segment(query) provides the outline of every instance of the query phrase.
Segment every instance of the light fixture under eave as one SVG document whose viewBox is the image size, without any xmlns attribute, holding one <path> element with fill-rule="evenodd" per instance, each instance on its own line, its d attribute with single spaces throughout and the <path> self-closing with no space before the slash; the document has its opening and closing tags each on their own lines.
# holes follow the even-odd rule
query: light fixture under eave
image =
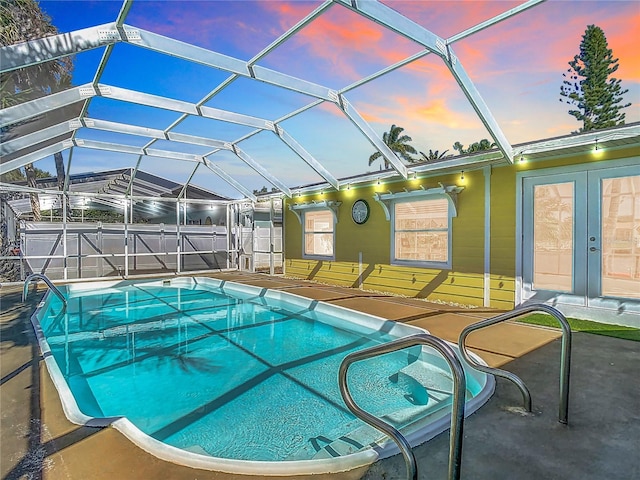
<svg viewBox="0 0 640 480">
<path fill-rule="evenodd" d="M 380 185 L 381 183 L 381 181 L 379 177 L 377 180 L 377 185 Z"/>
<path fill-rule="evenodd" d="M 595 151 L 598 151 L 599 149 L 598 143 L 598 139 L 596 137 L 595 142 Z"/>
<path fill-rule="evenodd" d="M 461 173 L 460 180 L 463 181 L 464 181 L 465 177 L 464 176 L 464 171 L 461 171 Z"/>
</svg>

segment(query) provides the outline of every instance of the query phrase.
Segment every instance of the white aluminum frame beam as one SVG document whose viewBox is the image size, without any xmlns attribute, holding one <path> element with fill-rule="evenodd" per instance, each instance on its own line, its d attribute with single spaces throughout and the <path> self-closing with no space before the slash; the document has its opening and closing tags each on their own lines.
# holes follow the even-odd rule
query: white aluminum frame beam
<svg viewBox="0 0 640 480">
<path fill-rule="evenodd" d="M 126 25 L 124 21 L 132 4 L 132 0 L 125 0 L 116 21 L 97 26 L 7 47 L 0 48 L 0 71 L 4 72 L 100 47 L 107 46 L 93 82 L 3 110 L 2 127 L 7 126 L 79 101 L 85 101 L 80 121 L 87 127 L 92 120 L 84 118 L 90 99 L 98 95 L 184 113 L 182 117 L 164 131 L 132 126 L 125 133 L 152 137 L 151 146 L 158 138 L 234 151 L 236 155 L 255 169 L 261 167 L 237 147 L 237 143 L 264 130 L 272 131 L 302 159 L 335 188 L 339 189 L 339 183 L 328 171 L 285 132 L 277 123 L 316 106 L 323 101 L 335 103 L 361 132 L 405 178 L 407 168 L 386 146 L 342 94 L 431 53 L 435 53 L 443 59 L 474 109 L 506 158 L 513 162 L 513 150 L 482 98 L 453 52 L 451 44 L 541 3 L 546 0 L 531 0 L 465 30 L 445 40 L 381 3 L 373 0 L 326 0 L 312 12 L 247 62 Z M 338 91 L 256 65 L 257 61 L 275 49 L 335 3 L 339 4 L 421 45 L 426 49 Z M 194 104 L 100 84 L 98 82 L 114 46 L 117 42 L 124 42 L 233 73 L 201 102 Z M 314 97 L 318 99 L 274 122 L 203 106 L 204 104 L 239 76 L 247 77 Z M 257 130 L 231 143 L 169 132 L 190 114 L 253 127 Z M 5 143 L 0 147 L 3 154 L 19 151 L 27 144 L 50 139 L 69 131 L 74 138 L 78 129 L 65 122 Z M 57 153 L 70 145 L 83 144 L 79 142 L 61 142 L 1 165 L 0 170 L 9 171 L 32 161 L 47 152 Z M 105 131 L 116 126 L 97 120 Z"/>
<path fill-rule="evenodd" d="M 241 193 L 253 201 L 257 201 L 257 197 L 249 190 L 230 176 L 223 170 L 217 165 L 212 162 L 206 158 L 203 158 L 203 164 L 222 179 Z"/>
<path fill-rule="evenodd" d="M 340 4 L 366 18 L 382 26 L 423 46 L 440 57 L 444 57 L 446 53 L 444 40 L 438 36 L 394 10 L 376 0 L 335 0 L 335 2 Z"/>
<path fill-rule="evenodd" d="M 0 143 L 0 156 L 8 155 L 18 151 L 65 134 L 69 134 L 70 137 L 74 129 L 70 128 L 70 122 L 60 122 L 62 123 L 18 137 L 12 139 L 5 142 Z"/>
<path fill-rule="evenodd" d="M 401 161 L 384 141 L 380 139 L 369 124 L 364 120 L 353 106 L 348 102 L 344 96 L 340 95 L 339 107 L 352 122 L 371 143 L 376 148 L 380 151 L 383 156 L 404 179 L 408 178 L 408 170 L 406 165 Z"/>
<path fill-rule="evenodd" d="M 234 180 L 219 167 L 203 157 L 199 155 L 155 149 L 137 147 L 133 146 L 89 140 L 73 139 L 52 145 L 0 165 L 0 174 L 10 171 L 54 154 L 72 146 L 107 151 L 111 151 L 128 154 L 139 155 L 200 163 L 204 163 L 207 167 L 232 186 L 245 195 L 249 194 L 254 198 L 256 197 L 238 182 Z M 236 156 L 246 163 L 266 180 L 282 190 L 284 194 L 290 197 L 291 193 L 290 189 L 274 177 L 247 154 L 232 144 L 231 149 Z"/>
<path fill-rule="evenodd" d="M 13 69 L 83 51 L 81 45 L 87 45 L 91 48 L 108 45 L 101 61 L 92 86 L 99 91 L 100 96 L 113 96 L 121 100 L 145 104 L 189 114 L 275 131 L 273 121 L 264 125 L 253 123 L 251 117 L 242 118 L 235 114 L 229 117 L 226 112 L 199 104 L 195 113 L 189 104 L 175 100 L 171 106 L 159 97 L 139 92 L 126 98 L 122 98 L 123 90 L 116 87 L 106 87 L 97 83 L 116 42 L 123 41 L 159 52 L 208 66 L 231 72 L 235 75 L 249 77 L 273 85 L 337 104 L 338 97 L 335 90 L 314 83 L 253 64 L 256 60 L 247 62 L 140 29 L 136 29 L 122 23 L 132 2 L 126 1 L 119 15 L 118 21 L 90 29 L 74 32 L 77 35 L 67 34 L 50 37 L 54 39 L 67 35 L 67 42 L 58 41 L 51 44 L 59 47 L 57 52 L 51 48 L 43 55 L 34 60 L 22 52 L 22 64 L 15 60 L 6 70 Z M 318 16 L 331 5 L 332 1 L 326 1 L 310 14 L 256 56 L 259 58 L 267 54 Z M 26 45 L 26 50 L 45 51 L 39 39 Z M 20 57 L 20 49 L 7 52 L 7 56 Z M 334 176 L 321 174 L 332 186 L 335 182 Z M 231 78 L 209 96 L 214 95 L 235 78 Z M 308 153 L 301 155 L 296 149 L 292 148 L 305 161 L 311 157 Z M 82 117 L 86 113 L 88 101 L 83 108 Z M 306 162 L 319 173 L 312 163 Z M 368 129 L 375 135 L 372 129 Z M 392 162 L 395 168 L 396 162 Z"/>
<path fill-rule="evenodd" d="M 509 162 L 513 164 L 513 149 L 481 96 L 460 64 L 450 45 L 446 44 L 445 40 L 376 0 L 334 0 L 351 10 L 421 45 L 443 59 L 467 98 L 503 154 Z"/>
<path fill-rule="evenodd" d="M 485 127 L 491 135 L 502 153 L 509 163 L 513 163 L 513 149 L 491 112 L 473 83 L 460 63 L 455 56 L 450 46 L 446 46 L 449 53 L 449 59 L 445 63 Z"/>
<path fill-rule="evenodd" d="M 314 97 L 330 101 L 335 97 L 335 91 L 327 87 L 263 67 L 252 65 L 245 61 L 127 25 L 117 26 L 116 21 L 99 26 L 48 37 L 10 46 L 0 48 L 0 73 L 6 72 L 120 42 L 125 42 L 154 51 L 264 82 L 276 86 Z"/>
<path fill-rule="evenodd" d="M 108 23 L 67 33 L 50 36 L 0 48 L 0 72 L 2 73 L 37 64 L 101 47 L 114 42 L 114 39 L 108 38 L 106 32 L 117 31 L 116 22 Z"/>
<path fill-rule="evenodd" d="M 337 179 L 319 162 L 310 154 L 290 135 L 280 126 L 276 124 L 275 134 L 300 157 L 304 161 L 315 171 L 337 190 L 339 190 L 340 185 Z"/>
<path fill-rule="evenodd" d="M 446 44 L 448 45 L 474 34 L 500 22 L 546 1 L 547 0 L 529 0 L 519 5 L 478 24 L 471 27 L 450 37 L 446 40 Z"/>
<path fill-rule="evenodd" d="M 90 83 L 79 86 L 39 98 L 13 106 L 2 109 L 2 117 L 0 120 L 0 127 L 5 127 L 28 119 L 84 100 L 88 97 L 97 95 Z"/>
<path fill-rule="evenodd" d="M 291 198 L 291 191 L 287 186 L 272 175 L 263 167 L 259 164 L 245 152 L 238 147 L 236 144 L 232 145 L 233 152 L 236 156 L 242 160 L 259 174 L 266 180 L 270 182 L 284 193 L 287 197 Z"/>
<path fill-rule="evenodd" d="M 280 135 L 276 131 L 276 125 L 271 121 L 210 107 L 200 107 L 191 103 L 122 88 L 99 84 L 96 89 L 92 84 L 77 87 L 69 94 L 51 99 L 52 96 L 44 97 L 13 107 L 6 117 L 11 123 L 29 118 L 34 115 L 60 108 L 75 102 L 81 95 L 93 97 L 99 94 L 104 97 L 203 117 L 252 127 L 273 132 L 288 146 L 328 182 L 338 188 L 338 181 L 325 169 L 289 135 L 279 126 Z M 235 150 L 235 143 L 226 142 L 164 131 L 143 127 L 134 126 L 101 120 L 83 119 L 59 124 L 54 131 L 63 131 L 66 124 L 68 129 L 77 129 L 83 126 L 122 133 L 176 141 L 208 146 L 232 151 L 261 175 L 290 197 L 290 189 L 242 151 L 239 155 Z M 37 136 L 43 140 L 52 137 L 51 131 L 48 135 L 42 132 Z"/>
<path fill-rule="evenodd" d="M 0 164 L 0 175 L 22 167 L 27 164 L 31 163 L 55 154 L 64 150 L 69 146 L 65 144 L 70 141 L 65 141 L 63 142 L 58 142 L 36 151 Z"/>
</svg>

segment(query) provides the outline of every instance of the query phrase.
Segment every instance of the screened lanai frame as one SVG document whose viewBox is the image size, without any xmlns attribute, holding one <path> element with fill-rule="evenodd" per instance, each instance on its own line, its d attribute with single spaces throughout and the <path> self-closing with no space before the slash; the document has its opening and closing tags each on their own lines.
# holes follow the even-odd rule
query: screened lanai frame
<svg viewBox="0 0 640 480">
<path fill-rule="evenodd" d="M 63 191 L 39 192 L 68 198 L 82 194 L 69 190 L 69 179 L 74 151 L 79 148 L 124 153 L 135 158 L 131 186 L 144 158 L 160 158 L 193 163 L 193 168 L 178 198 L 161 200 L 186 206 L 185 190 L 203 169 L 216 175 L 244 196 L 244 200 L 228 203 L 236 210 L 245 200 L 256 203 L 258 196 L 216 162 L 216 156 L 225 153 L 235 156 L 277 190 L 279 196 L 290 197 L 305 190 L 334 189 L 339 190 L 353 183 L 389 176 L 404 178 L 417 171 L 426 172 L 475 168 L 491 163 L 513 163 L 515 152 L 480 94 L 455 54 L 452 45 L 545 1 L 530 0 L 447 38 L 442 38 L 377 0 L 326 0 L 252 58 L 246 61 L 125 24 L 134 0 L 125 0 L 114 22 L 48 37 L 0 49 L 0 72 L 5 72 L 100 48 L 105 48 L 92 81 L 66 90 L 3 109 L 0 127 L 7 128 L 43 114 L 64 117 L 65 109 L 81 104 L 80 113 L 31 133 L 13 138 L 0 145 L 2 156 L 0 173 L 5 173 L 65 150 L 69 152 Z M 410 168 L 399 159 L 349 101 L 347 95 L 359 87 L 431 54 L 443 61 L 498 149 L 468 158 L 454 158 Z M 334 5 L 347 9 L 419 45 L 420 51 L 338 90 L 261 66 L 259 62 L 306 26 L 323 15 Z M 181 59 L 228 73 L 228 77 L 197 102 L 189 102 L 101 83 L 101 79 L 117 44 L 125 44 Z M 338 178 L 282 127 L 282 123 L 324 103 L 334 105 L 365 139 L 379 151 L 392 168 L 388 171 L 351 178 Z M 261 118 L 207 106 L 208 102 L 240 78 L 263 83 L 310 97 L 309 103 L 275 119 Z M 270 133 L 322 179 L 322 184 L 289 186 L 241 148 L 241 144 L 263 132 Z M 89 104 L 100 97 L 176 112 L 181 115 L 164 129 L 88 117 Z M 231 141 L 177 132 L 176 127 L 195 116 L 248 127 L 251 131 Z M 147 138 L 146 143 L 140 146 L 78 138 L 77 134 L 80 129 L 103 131 Z M 131 205 L 135 202 L 153 202 L 155 197 L 134 195 L 130 188 L 121 194 L 93 194 L 97 201 Z M 156 148 L 164 140 L 207 149 L 203 155 Z M 27 188 L 1 183 L 0 190 L 28 192 Z"/>
<path fill-rule="evenodd" d="M 11 154 L 12 159 L 1 164 L 3 173 L 69 148 L 71 158 L 75 147 L 108 150 L 135 155 L 188 161 L 208 168 L 248 199 L 255 200 L 256 196 L 215 163 L 215 154 L 223 150 L 230 152 L 251 167 L 255 172 L 289 198 L 292 193 L 291 187 L 273 175 L 240 147 L 241 143 L 261 132 L 271 132 L 324 180 L 328 186 L 339 190 L 344 184 L 317 160 L 281 126 L 282 122 L 326 102 L 336 105 L 343 114 L 374 147 L 381 152 L 397 174 L 407 179 L 409 169 L 389 148 L 347 99 L 346 94 L 360 86 L 430 54 L 434 54 L 444 62 L 496 144 L 503 159 L 513 162 L 513 150 L 489 109 L 453 51 L 452 44 L 538 4 L 544 0 L 531 0 L 449 38 L 442 38 L 380 2 L 370 0 L 363 2 L 340 0 L 327 0 L 247 62 L 124 24 L 133 1 L 125 0 L 118 16 L 114 22 L 2 48 L 0 52 L 0 71 L 5 72 L 106 46 L 92 82 L 18 105 L 4 109 L 1 126 L 7 127 L 46 112 L 53 112 L 82 101 L 80 116 L 33 133 L 4 142 L 2 149 L 3 155 Z M 420 45 L 420 52 L 338 90 L 257 65 L 259 61 L 335 4 L 342 6 Z M 231 75 L 197 103 L 192 103 L 99 83 L 115 45 L 122 42 L 227 72 Z M 207 102 L 238 78 L 246 78 L 307 95 L 315 100 L 277 119 L 259 118 L 205 106 Z M 164 130 L 87 117 L 87 112 L 92 99 L 99 96 L 175 111 L 182 115 Z M 251 127 L 251 132 L 231 142 L 174 132 L 175 127 L 191 116 L 199 116 Z M 76 131 L 83 128 L 148 137 L 149 141 L 141 147 L 76 138 Z M 204 156 L 153 148 L 156 142 L 166 140 L 211 148 Z M 68 137 L 38 150 L 20 155 L 30 146 L 50 141 L 64 135 Z"/>
</svg>

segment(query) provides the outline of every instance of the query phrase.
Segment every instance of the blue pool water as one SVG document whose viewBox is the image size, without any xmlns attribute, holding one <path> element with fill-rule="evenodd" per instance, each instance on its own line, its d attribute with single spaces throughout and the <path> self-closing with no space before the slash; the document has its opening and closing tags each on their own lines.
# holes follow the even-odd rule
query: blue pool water
<svg viewBox="0 0 640 480">
<path fill-rule="evenodd" d="M 166 444 L 195 453 L 231 459 L 268 461 L 301 460 L 359 450 L 383 436 L 358 420 L 346 408 L 338 390 L 337 373 L 341 361 L 348 353 L 412 333 L 408 326 L 356 316 L 349 322 L 347 310 L 325 311 L 318 302 L 281 295 L 274 300 L 258 288 L 232 287 L 221 281 L 188 282 L 120 284 L 103 288 L 69 288 L 66 292 L 69 307 L 64 312 L 57 297 L 50 295 L 39 321 L 43 334 L 81 412 L 90 417 L 127 417 L 140 431 Z M 369 412 L 385 417 L 401 429 L 416 419 L 450 404 L 450 372 L 445 362 L 425 349 L 418 364 L 414 362 L 421 350 L 412 349 L 353 364 L 348 381 L 355 400 Z M 410 363 L 423 365 L 426 355 L 433 378 L 433 392 L 405 371 Z M 467 396 L 472 397 L 482 389 L 482 382 L 469 375 Z"/>
</svg>

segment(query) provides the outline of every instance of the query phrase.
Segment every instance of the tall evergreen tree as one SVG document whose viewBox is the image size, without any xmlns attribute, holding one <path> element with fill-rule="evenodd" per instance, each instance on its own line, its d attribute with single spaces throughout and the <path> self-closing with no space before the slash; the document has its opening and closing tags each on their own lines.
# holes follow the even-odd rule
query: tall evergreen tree
<svg viewBox="0 0 640 480">
<path fill-rule="evenodd" d="M 561 87 L 559 100 L 575 106 L 567 112 L 582 123 L 582 128 L 577 132 L 606 128 L 624 124 L 625 116 L 620 110 L 631 105 L 630 103 L 622 105 L 623 96 L 628 90 L 622 90 L 621 80 L 610 76 L 619 69 L 618 59 L 613 57 L 612 50 L 608 48 L 607 39 L 602 29 L 595 25 L 588 25 L 580 45 L 580 53 L 567 63 L 571 66 L 566 73 L 562 74 L 565 78 Z"/>
<path fill-rule="evenodd" d="M 59 59 L 7 72 L 0 77 L 1 94 L 3 107 L 16 104 L 71 87 L 71 75 L 73 68 L 73 59 L 69 57 L 63 57 Z M 41 9 L 38 3 L 34 0 L 0 0 L 0 46 L 6 46 L 11 45 L 58 34 L 57 28 L 51 24 L 51 19 Z M 62 153 L 55 153 L 54 158 L 58 180 L 58 186 L 61 191 L 64 185 L 65 175 Z M 25 172 L 29 186 L 36 187 L 36 169 L 30 164 L 25 166 Z M 34 220 L 40 220 L 40 213 L 39 202 L 37 194 L 31 194 L 31 203 Z M 67 198 L 67 212 L 70 213 Z"/>
</svg>

